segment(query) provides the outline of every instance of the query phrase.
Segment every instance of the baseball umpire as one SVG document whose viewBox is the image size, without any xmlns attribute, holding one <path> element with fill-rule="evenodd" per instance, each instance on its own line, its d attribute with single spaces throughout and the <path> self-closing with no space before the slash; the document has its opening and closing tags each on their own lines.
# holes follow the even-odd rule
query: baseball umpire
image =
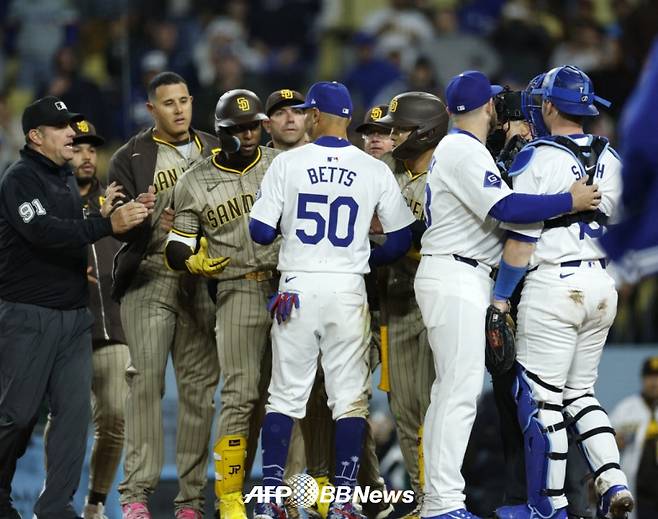
<svg viewBox="0 0 658 519">
<path fill-rule="evenodd" d="M 17 461 L 25 452 L 42 403 L 46 399 L 52 420 L 46 434 L 46 479 L 44 487 L 34 507 L 35 517 L 42 519 L 74 519 L 78 517 L 70 503 L 79 482 L 84 457 L 89 419 L 92 376 L 91 315 L 88 309 L 87 245 L 113 233 L 125 232 L 144 221 L 148 214 L 147 207 L 137 202 L 125 204 L 109 218 L 90 217 L 84 220 L 82 202 L 73 176 L 67 164 L 73 157 L 73 139 L 76 133 L 68 124 L 84 119 L 82 115 L 71 113 L 61 100 L 48 96 L 34 102 L 25 109 L 22 120 L 26 143 L 18 160 L 3 173 L 0 182 L 0 236 L 4 248 L 0 261 L 0 516 L 9 519 L 21 519 L 11 504 L 11 485 Z"/>
<path fill-rule="evenodd" d="M 149 100 L 147 106 L 154 120 L 154 126 L 134 136 L 115 153 L 110 162 L 109 179 L 121 185 L 126 198 L 134 198 L 150 189 L 156 196 L 155 211 L 151 218 L 133 232 L 120 237 L 126 242 L 115 259 L 113 296 L 121 301 L 121 318 L 130 351 L 131 365 L 127 373 L 129 388 L 125 409 L 126 429 L 124 479 L 119 487 L 125 519 L 150 517 L 147 506 L 148 498 L 158 483 L 164 460 L 164 444 L 161 401 L 166 366 L 171 353 L 177 382 L 179 399 L 176 446 L 176 461 L 181 490 L 175 499 L 176 518 L 192 519 L 201 516 L 206 481 L 208 449 L 214 411 L 213 398 L 219 375 L 214 336 L 214 309 L 203 280 L 167 269 L 162 259 L 167 233 L 160 227 L 159 218 L 171 203 L 175 184 L 186 169 L 210 155 L 217 142 L 216 137 L 190 129 L 192 99 L 183 78 L 171 72 L 163 72 L 153 78 L 148 87 Z"/>
<path fill-rule="evenodd" d="M 166 258 L 170 267 L 217 280 L 215 291 L 216 301 L 216 345 L 224 380 L 221 392 L 222 407 L 219 415 L 217 439 L 214 446 L 215 490 L 221 519 L 243 519 L 247 516 L 242 495 L 245 475 L 249 472 L 258 441 L 258 435 L 264 412 L 264 400 L 270 376 L 271 350 L 269 335 L 271 319 L 266 307 L 267 300 L 274 290 L 278 244 L 259 246 L 250 241 L 248 227 L 249 215 L 265 172 L 279 151 L 259 145 L 262 130 L 261 123 L 267 118 L 257 95 L 248 90 L 236 89 L 224 93 L 218 101 L 215 114 L 216 130 L 221 139 L 222 150 L 190 168 L 177 183 L 174 195 L 175 221 L 166 246 Z"/>
</svg>

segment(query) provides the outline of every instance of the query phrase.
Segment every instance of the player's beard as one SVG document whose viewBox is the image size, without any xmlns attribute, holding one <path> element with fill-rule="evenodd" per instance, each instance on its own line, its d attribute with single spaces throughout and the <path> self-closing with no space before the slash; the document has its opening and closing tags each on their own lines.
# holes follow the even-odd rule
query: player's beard
<svg viewBox="0 0 658 519">
<path fill-rule="evenodd" d="M 78 186 L 83 187 L 88 186 L 93 183 L 94 180 L 96 176 L 96 168 L 94 167 L 93 173 L 90 175 L 86 175 L 80 176 L 77 174 L 75 174 L 76 181 Z"/>
</svg>

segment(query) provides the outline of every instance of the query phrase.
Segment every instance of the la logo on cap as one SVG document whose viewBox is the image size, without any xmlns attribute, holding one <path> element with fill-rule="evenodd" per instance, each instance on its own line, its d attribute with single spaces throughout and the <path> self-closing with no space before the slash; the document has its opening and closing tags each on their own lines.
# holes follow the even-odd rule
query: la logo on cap
<svg viewBox="0 0 658 519">
<path fill-rule="evenodd" d="M 56 101 L 54 104 L 57 110 L 61 111 L 63 110 L 67 110 L 67 108 L 63 101 Z"/>
</svg>

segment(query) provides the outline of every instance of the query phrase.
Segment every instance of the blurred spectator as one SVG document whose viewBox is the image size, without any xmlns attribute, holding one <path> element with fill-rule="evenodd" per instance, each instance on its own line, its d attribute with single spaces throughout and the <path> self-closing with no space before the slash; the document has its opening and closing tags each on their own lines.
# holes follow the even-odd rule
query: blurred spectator
<svg viewBox="0 0 658 519">
<path fill-rule="evenodd" d="M 18 77 L 18 86 L 34 92 L 39 90 L 51 80 L 53 58 L 56 50 L 73 39 L 72 34 L 77 15 L 70 0 L 13 0 L 10 6 L 7 21 L 17 29 L 16 50 L 18 61 L 20 65 Z"/>
<path fill-rule="evenodd" d="M 443 8 L 436 11 L 434 17 L 434 23 L 436 30 L 436 36 L 425 44 L 422 52 L 431 59 L 433 64 L 437 82 L 446 85 L 452 77 L 466 70 L 479 70 L 491 77 L 496 77 L 500 67 L 500 60 L 498 54 L 485 39 L 480 36 L 459 32 L 458 20 L 456 10 L 449 8 Z"/>
<path fill-rule="evenodd" d="M 527 2 L 517 0 L 513 0 L 505 4 L 500 22 L 491 39 L 500 55 L 502 66 L 506 78 L 515 82 L 526 84 L 532 77 L 546 70 L 546 65 L 552 44 L 549 26 L 555 34 L 560 34 L 561 26 L 551 17 L 543 16 L 536 10 L 531 9 Z"/>
<path fill-rule="evenodd" d="M 611 422 L 617 432 L 616 438 L 621 454 L 621 466 L 628 478 L 630 488 L 636 498 L 636 508 L 628 519 L 655 519 L 658 515 L 658 356 L 647 358 L 642 367 L 642 386 L 640 394 L 631 395 L 620 402 L 611 413 Z"/>
<path fill-rule="evenodd" d="M 390 0 L 390 6 L 375 11 L 366 18 L 361 28 L 363 32 L 376 36 L 376 52 L 382 56 L 394 49 L 400 50 L 401 67 L 406 71 L 410 70 L 416 60 L 419 48 L 432 38 L 434 34 L 432 25 L 423 13 L 417 8 L 415 0 Z"/>
<path fill-rule="evenodd" d="M 582 19 L 567 26 L 567 39 L 556 46 L 549 60 L 549 68 L 557 67 L 566 64 L 574 65 L 588 73 L 604 68 L 609 64 L 610 54 L 610 42 L 605 38 L 602 30 L 593 21 Z"/>
<path fill-rule="evenodd" d="M 56 51 L 54 58 L 54 76 L 44 91 L 37 96 L 51 95 L 59 98 L 67 105 L 77 112 L 84 113 L 86 117 L 97 122 L 99 133 L 108 135 L 108 119 L 106 109 L 107 104 L 100 88 L 93 82 L 83 77 L 80 72 L 79 58 L 77 48 L 70 46 L 65 46 Z"/>
<path fill-rule="evenodd" d="M 194 59 L 198 73 L 198 80 L 203 87 L 213 84 L 218 81 L 222 81 L 221 72 L 222 64 L 217 62 L 224 56 L 231 56 L 238 60 L 240 68 L 253 72 L 261 70 L 263 66 L 263 57 L 247 43 L 245 29 L 239 22 L 225 17 L 218 17 L 209 23 L 204 32 L 203 36 L 194 48 Z"/>
<path fill-rule="evenodd" d="M 265 58 L 263 72 L 268 91 L 274 90 L 282 85 L 299 85 L 313 79 L 305 77 L 316 56 L 317 37 L 315 20 L 321 6 L 321 0 L 251 0 L 248 20 L 250 32 L 250 40 Z"/>
<path fill-rule="evenodd" d="M 12 163 L 17 160 L 20 150 L 25 142 L 24 136 L 22 132 L 19 118 L 13 116 L 9 107 L 6 93 L 0 92 L 0 174 Z"/>
<path fill-rule="evenodd" d="M 214 116 L 216 104 L 221 94 L 229 90 L 239 88 L 246 88 L 256 92 L 260 97 L 265 89 L 254 74 L 245 70 L 244 63 L 240 60 L 241 56 L 229 48 L 221 47 L 214 50 L 208 67 L 212 73 L 213 82 L 200 89 L 194 97 L 193 110 L 193 127 L 214 134 Z"/>
<path fill-rule="evenodd" d="M 357 61 L 347 73 L 343 81 L 350 91 L 354 104 L 363 110 L 375 104 L 374 100 L 383 89 L 402 78 L 402 74 L 398 67 L 389 61 L 375 56 L 374 50 L 376 43 L 375 37 L 365 33 L 357 33 L 351 41 L 355 47 Z M 393 96 L 387 96 L 385 103 Z"/>
<path fill-rule="evenodd" d="M 152 117 L 145 104 L 148 100 L 147 87 L 153 77 L 166 70 L 167 64 L 167 58 L 163 51 L 153 50 L 143 55 L 141 62 L 140 81 L 138 85 L 133 87 L 130 98 L 129 118 L 131 130 L 135 132 L 148 127 L 152 124 Z"/>
</svg>

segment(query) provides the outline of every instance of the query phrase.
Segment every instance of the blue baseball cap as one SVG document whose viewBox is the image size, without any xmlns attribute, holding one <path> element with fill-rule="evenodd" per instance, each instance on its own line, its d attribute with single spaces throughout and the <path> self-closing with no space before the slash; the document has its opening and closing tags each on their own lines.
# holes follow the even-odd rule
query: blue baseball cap
<svg viewBox="0 0 658 519">
<path fill-rule="evenodd" d="M 351 117 L 353 110 L 352 100 L 348 90 L 345 85 L 335 82 L 324 81 L 313 84 L 309 89 L 303 104 L 294 105 L 293 108 L 307 109 L 310 108 L 316 108 L 321 112 L 347 118 Z"/>
<path fill-rule="evenodd" d="M 485 104 L 489 99 L 503 91 L 503 87 L 499 85 L 492 85 L 486 75 L 480 71 L 470 70 L 462 73 L 452 78 L 449 83 L 446 89 L 446 98 L 449 111 L 454 114 L 460 114 L 468 112 L 477 108 Z"/>
</svg>

